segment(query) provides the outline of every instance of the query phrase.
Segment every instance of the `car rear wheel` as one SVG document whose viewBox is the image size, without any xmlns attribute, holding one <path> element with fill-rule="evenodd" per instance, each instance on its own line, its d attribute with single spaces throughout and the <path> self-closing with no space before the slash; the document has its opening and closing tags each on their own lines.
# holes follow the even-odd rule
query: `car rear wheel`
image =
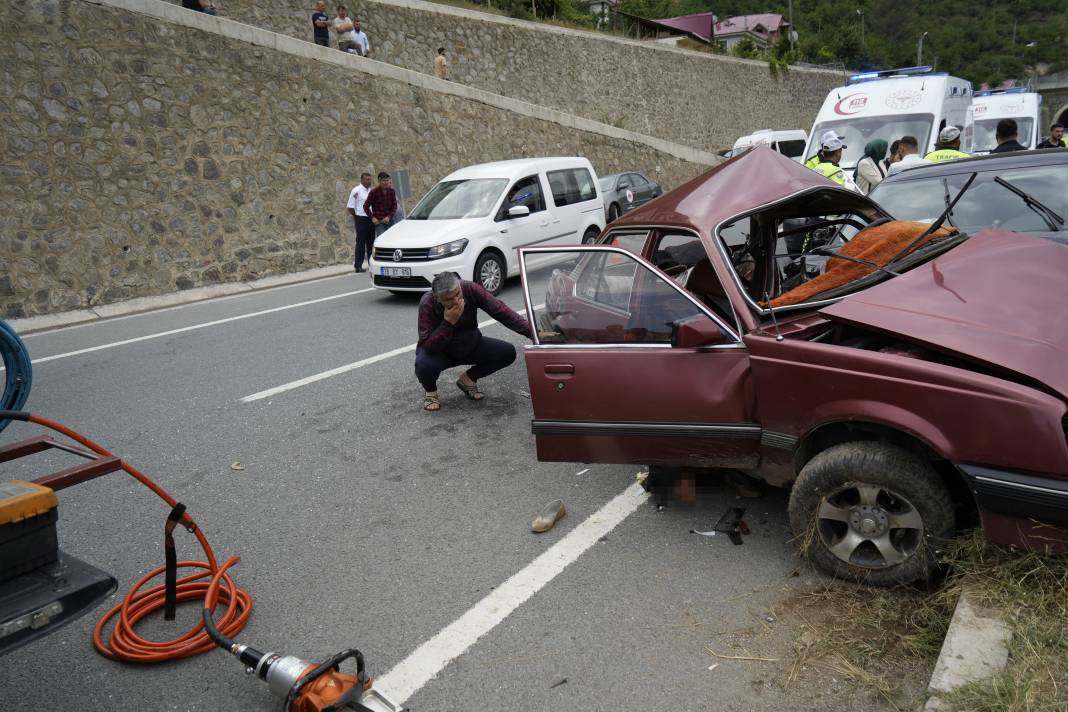
<svg viewBox="0 0 1068 712">
<path fill-rule="evenodd" d="M 835 577 L 878 586 L 891 586 L 928 578 L 937 566 L 936 550 L 954 536 L 955 520 L 952 498 L 936 471 L 920 457 L 900 447 L 875 441 L 842 443 L 818 454 L 805 465 L 793 487 L 789 503 L 790 522 L 804 552 L 817 568 Z"/>
<path fill-rule="evenodd" d="M 482 254 L 477 261 L 474 270 L 474 279 L 493 295 L 497 295 L 501 290 L 506 273 L 502 258 L 496 253 L 487 251 Z"/>
<path fill-rule="evenodd" d="M 612 203 L 609 207 L 608 214 L 607 218 L 608 222 L 612 222 L 619 218 L 621 214 L 620 206 L 616 203 Z"/>
<path fill-rule="evenodd" d="M 586 245 L 593 244 L 596 240 L 600 233 L 600 231 L 595 227 L 590 227 L 585 232 L 581 243 Z"/>
</svg>

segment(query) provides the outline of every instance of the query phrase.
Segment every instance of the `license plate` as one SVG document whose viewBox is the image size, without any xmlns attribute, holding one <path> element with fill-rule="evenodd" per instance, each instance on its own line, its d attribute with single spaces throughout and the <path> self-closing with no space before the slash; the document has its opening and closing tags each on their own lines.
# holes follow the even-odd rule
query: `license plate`
<svg viewBox="0 0 1068 712">
<path fill-rule="evenodd" d="M 411 277 L 411 270 L 407 267 L 381 267 L 381 276 L 392 277 Z"/>
</svg>

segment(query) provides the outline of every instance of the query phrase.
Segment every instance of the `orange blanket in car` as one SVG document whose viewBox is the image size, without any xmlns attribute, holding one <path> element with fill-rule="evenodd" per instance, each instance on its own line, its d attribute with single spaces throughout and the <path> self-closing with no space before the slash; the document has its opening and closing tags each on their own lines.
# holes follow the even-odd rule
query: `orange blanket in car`
<svg viewBox="0 0 1068 712">
<path fill-rule="evenodd" d="M 861 231 L 837 252 L 841 254 L 885 266 L 892 258 L 929 228 L 929 224 L 911 221 L 890 221 Z M 830 258 L 824 273 L 771 300 L 772 308 L 802 303 L 823 292 L 845 285 L 874 271 L 874 267 L 847 260 Z M 936 230 L 913 248 L 917 248 L 931 241 L 943 238 L 957 233 L 956 228 L 943 228 Z"/>
</svg>

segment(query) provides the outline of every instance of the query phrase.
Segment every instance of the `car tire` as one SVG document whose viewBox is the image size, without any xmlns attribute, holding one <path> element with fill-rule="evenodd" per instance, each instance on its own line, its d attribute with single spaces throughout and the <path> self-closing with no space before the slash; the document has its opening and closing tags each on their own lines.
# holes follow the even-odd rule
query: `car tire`
<svg viewBox="0 0 1068 712">
<path fill-rule="evenodd" d="M 491 251 L 483 252 L 475 263 L 473 281 L 477 282 L 493 295 L 500 294 L 506 275 L 506 268 L 500 255 Z"/>
<path fill-rule="evenodd" d="M 818 569 L 834 577 L 876 586 L 892 586 L 929 578 L 938 565 L 937 550 L 955 535 L 955 517 L 952 497 L 936 471 L 920 457 L 900 447 L 874 440 L 836 445 L 815 455 L 804 467 L 793 486 L 788 507 L 790 523 L 804 553 Z"/>
<path fill-rule="evenodd" d="M 609 207 L 607 217 L 607 221 L 610 223 L 614 221 L 620 217 L 621 213 L 620 206 L 616 203 L 612 203 Z"/>
<path fill-rule="evenodd" d="M 600 234 L 600 230 L 593 226 L 589 227 L 583 235 L 582 244 L 587 245 L 594 244 Z"/>
</svg>

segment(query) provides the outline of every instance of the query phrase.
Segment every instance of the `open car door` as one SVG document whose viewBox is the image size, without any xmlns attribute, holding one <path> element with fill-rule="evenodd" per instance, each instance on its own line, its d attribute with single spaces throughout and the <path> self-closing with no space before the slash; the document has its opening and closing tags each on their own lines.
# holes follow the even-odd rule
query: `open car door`
<svg viewBox="0 0 1068 712">
<path fill-rule="evenodd" d="M 749 356 L 738 335 L 711 309 L 643 259 L 623 249 L 609 246 L 579 246 L 562 248 L 527 248 L 519 251 L 525 296 L 535 330 L 535 343 L 524 351 L 534 413 L 533 428 L 540 460 L 715 467 L 753 467 L 757 463 L 760 428 L 753 420 L 754 390 L 750 383 Z"/>
</svg>

